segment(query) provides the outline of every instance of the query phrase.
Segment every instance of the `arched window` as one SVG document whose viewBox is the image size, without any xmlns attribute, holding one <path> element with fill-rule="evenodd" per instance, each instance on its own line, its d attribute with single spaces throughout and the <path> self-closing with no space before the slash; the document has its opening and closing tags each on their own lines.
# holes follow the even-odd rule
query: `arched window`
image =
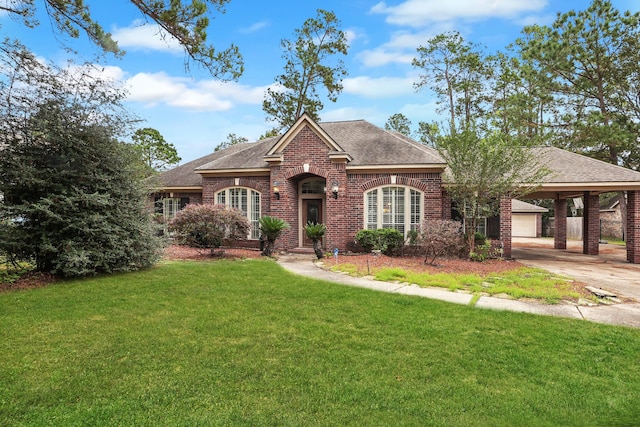
<svg viewBox="0 0 640 427">
<path fill-rule="evenodd" d="M 216 203 L 224 205 L 241 210 L 250 222 L 251 230 L 247 238 L 254 239 L 258 239 L 260 234 L 259 227 L 259 219 L 261 215 L 261 208 L 260 193 L 254 190 L 242 187 L 227 188 L 216 193 Z"/>
<path fill-rule="evenodd" d="M 365 193 L 365 229 L 395 228 L 406 236 L 408 230 L 417 230 L 422 220 L 423 215 L 422 210 L 422 192 L 413 188 L 401 186 L 387 186 L 373 189 Z"/>
</svg>

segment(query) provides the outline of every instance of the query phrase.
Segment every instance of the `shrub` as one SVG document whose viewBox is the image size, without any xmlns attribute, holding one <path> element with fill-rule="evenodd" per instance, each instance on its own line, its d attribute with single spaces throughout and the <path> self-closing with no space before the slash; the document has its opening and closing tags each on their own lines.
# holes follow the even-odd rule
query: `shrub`
<svg viewBox="0 0 640 427">
<path fill-rule="evenodd" d="M 460 222 L 451 220 L 430 220 L 423 224 L 418 232 L 417 242 L 424 252 L 425 257 L 424 262 L 428 262 L 433 265 L 438 257 L 451 256 L 458 256 L 461 252 L 465 250 L 465 244 L 462 232 L 462 225 Z"/>
<path fill-rule="evenodd" d="M 375 249 L 377 249 L 378 241 L 378 235 L 376 230 L 363 229 L 357 232 L 355 236 L 356 242 L 363 248 L 365 252 L 370 252 Z"/>
<path fill-rule="evenodd" d="M 192 247 L 210 249 L 213 255 L 215 249 L 225 244 L 229 244 L 235 240 L 246 238 L 250 229 L 250 225 L 242 211 L 221 205 L 209 205 L 189 204 L 183 210 L 179 211 L 169 225 L 169 231 L 176 233 L 176 237 L 183 243 Z"/>
<path fill-rule="evenodd" d="M 373 250 L 379 250 L 388 255 L 392 255 L 393 251 L 403 246 L 404 242 L 404 237 L 402 233 L 394 229 L 385 229 L 371 230 L 363 229 L 356 233 L 355 240 L 366 252 L 370 252 Z"/>
<path fill-rule="evenodd" d="M 262 216 L 259 221 L 259 225 L 264 243 L 262 254 L 266 256 L 270 256 L 272 255 L 275 242 L 285 230 L 289 228 L 289 224 L 285 221 L 279 218 L 271 216 Z"/>
<path fill-rule="evenodd" d="M 323 224 L 309 222 L 304 228 L 307 237 L 311 239 L 313 243 L 314 251 L 318 259 L 320 259 L 324 256 L 322 251 L 321 244 L 322 238 L 326 231 L 326 226 Z"/>
<path fill-rule="evenodd" d="M 392 254 L 394 250 L 401 248 L 404 244 L 404 235 L 399 230 L 393 229 L 387 228 L 389 229 L 381 229 L 377 230 L 379 250 L 388 255 Z"/>
</svg>

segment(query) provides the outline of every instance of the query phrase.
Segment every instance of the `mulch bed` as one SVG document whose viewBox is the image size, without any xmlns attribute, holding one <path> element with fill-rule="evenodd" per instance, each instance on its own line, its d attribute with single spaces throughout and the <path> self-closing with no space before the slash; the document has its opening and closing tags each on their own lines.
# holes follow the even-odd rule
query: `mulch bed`
<svg viewBox="0 0 640 427">
<path fill-rule="evenodd" d="M 515 270 L 524 266 L 517 261 L 507 260 L 487 260 L 483 262 L 477 262 L 459 259 L 436 259 L 435 265 L 425 264 L 423 257 L 391 257 L 383 255 L 359 254 L 352 255 L 342 255 L 338 257 L 338 264 L 351 264 L 357 266 L 359 271 L 372 271 L 376 269 L 390 267 L 396 267 L 417 272 L 440 273 L 453 273 L 487 275 L 487 274 Z M 331 265 L 337 264 L 334 259 L 326 259 L 324 264 Z"/>
</svg>

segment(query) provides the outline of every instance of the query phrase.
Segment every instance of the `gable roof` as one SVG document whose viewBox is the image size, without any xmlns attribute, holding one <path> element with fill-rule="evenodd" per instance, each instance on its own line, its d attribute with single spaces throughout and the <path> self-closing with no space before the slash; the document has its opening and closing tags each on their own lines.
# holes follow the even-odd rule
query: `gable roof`
<svg viewBox="0 0 640 427">
<path fill-rule="evenodd" d="M 315 124 L 322 132 L 319 136 L 328 146 L 331 154 L 348 156 L 349 163 L 346 168 L 389 167 L 401 168 L 406 167 L 431 167 L 444 169 L 445 163 L 436 150 L 414 141 L 398 133 L 384 130 L 364 120 L 332 122 Z M 196 167 L 196 173 L 207 173 L 249 170 L 268 170 L 269 165 L 266 159 L 279 155 L 292 139 L 301 129 L 294 125 L 297 131 L 279 136 L 269 138 L 245 145 L 244 149 L 216 159 Z M 297 122 L 306 125 L 308 121 L 303 117 Z"/>
<path fill-rule="evenodd" d="M 546 208 L 529 203 L 516 199 L 512 199 L 512 213 L 542 213 L 550 211 Z"/>
</svg>

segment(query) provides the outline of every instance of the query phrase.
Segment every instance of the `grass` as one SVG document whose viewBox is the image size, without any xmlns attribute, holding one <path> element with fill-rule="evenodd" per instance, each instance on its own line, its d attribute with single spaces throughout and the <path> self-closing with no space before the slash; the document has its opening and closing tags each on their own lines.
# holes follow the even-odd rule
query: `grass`
<svg viewBox="0 0 640 427">
<path fill-rule="evenodd" d="M 567 319 L 485 310 L 425 299 L 348 287 L 291 275 L 269 260 L 168 263 L 147 271 L 56 283 L 45 288 L 0 293 L 0 425 L 119 425 L 187 426 L 196 425 L 458 425 L 633 425 L 640 417 L 640 330 Z"/>
<path fill-rule="evenodd" d="M 554 304 L 566 299 L 578 300 L 581 296 L 572 286 L 572 281 L 564 277 L 540 269 L 525 267 L 510 271 L 483 276 L 476 274 L 467 274 L 416 272 L 396 267 L 385 267 L 372 272 L 376 280 L 392 282 L 396 281 L 410 283 L 425 287 L 437 287 L 446 288 L 453 291 L 462 290 L 489 295 L 503 294 L 517 299 L 526 298 L 541 299 L 547 303 Z M 342 271 L 354 275 L 358 274 L 357 268 L 350 264 L 342 264 L 332 269 Z"/>
<path fill-rule="evenodd" d="M 26 262 L 19 262 L 15 264 L 7 261 L 7 260 L 4 256 L 0 254 L 0 284 L 9 284 L 13 283 L 19 279 L 19 278 L 33 269 L 33 265 Z"/>
</svg>

